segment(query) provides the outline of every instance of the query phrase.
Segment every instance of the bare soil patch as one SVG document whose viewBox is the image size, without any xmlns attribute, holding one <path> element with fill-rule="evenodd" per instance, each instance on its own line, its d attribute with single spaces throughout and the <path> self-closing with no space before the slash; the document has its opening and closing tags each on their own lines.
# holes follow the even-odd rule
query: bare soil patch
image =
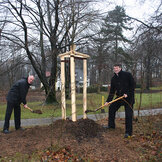
<svg viewBox="0 0 162 162">
<path fill-rule="evenodd" d="M 123 161 L 129 161 L 129 162 L 150 160 L 160 160 L 161 144 L 161 131 L 159 126 L 161 123 L 161 115 L 153 119 L 155 126 L 150 133 L 142 131 L 143 127 L 138 122 L 134 122 L 134 136 L 129 139 L 123 139 L 125 123 L 124 119 L 117 119 L 116 124 L 117 126 L 115 130 L 107 130 L 102 127 L 102 125 L 107 125 L 107 118 L 96 122 L 90 119 L 81 119 L 76 122 L 72 122 L 71 120 L 57 120 L 52 124 L 48 126 L 37 126 L 30 128 L 26 128 L 24 131 L 20 130 L 16 131 L 14 130 L 9 134 L 4 134 L 0 131 L 0 161 L 6 157 L 10 157 L 15 155 L 16 153 L 20 153 L 24 155 L 28 155 L 29 159 L 33 153 L 37 154 L 40 161 L 43 159 L 56 161 L 56 159 L 59 161 L 66 161 L 69 157 L 74 161 L 85 161 L 89 160 L 94 161 Z M 54 152 L 49 148 L 57 146 L 58 150 Z"/>
</svg>

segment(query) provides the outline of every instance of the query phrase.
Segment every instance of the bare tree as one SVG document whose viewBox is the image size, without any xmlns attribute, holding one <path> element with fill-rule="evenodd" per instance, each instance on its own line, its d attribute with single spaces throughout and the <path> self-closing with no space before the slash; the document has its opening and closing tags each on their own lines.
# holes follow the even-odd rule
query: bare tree
<svg viewBox="0 0 162 162">
<path fill-rule="evenodd" d="M 92 1 L 76 0 L 40 0 L 21 1 L 23 0 L 16 1 L 12 1 L 8 0 L 1 3 L 1 9 L 8 11 L 6 28 L 2 33 L 2 37 L 7 40 L 12 41 L 16 45 L 26 51 L 25 56 L 26 54 L 31 63 L 35 71 L 43 85 L 47 96 L 46 102 L 56 102 L 56 96 L 55 85 L 57 78 L 57 57 L 59 53 L 66 50 L 65 46 L 69 46 L 73 43 L 81 43 L 81 40 L 85 40 L 87 36 L 85 30 L 95 19 L 96 13 L 87 5 Z M 49 80 L 47 79 L 46 74 L 47 69 L 51 72 Z M 85 36 L 81 35 L 83 32 Z"/>
</svg>

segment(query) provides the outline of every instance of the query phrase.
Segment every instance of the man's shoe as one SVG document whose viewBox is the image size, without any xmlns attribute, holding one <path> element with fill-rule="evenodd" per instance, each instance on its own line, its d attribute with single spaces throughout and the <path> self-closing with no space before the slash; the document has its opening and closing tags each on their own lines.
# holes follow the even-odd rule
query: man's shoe
<svg viewBox="0 0 162 162">
<path fill-rule="evenodd" d="M 21 127 L 16 129 L 16 130 L 20 130 L 24 131 L 26 129 Z"/>
<path fill-rule="evenodd" d="M 103 128 L 108 129 L 116 129 L 114 127 L 106 126 L 104 124 Z"/>
<path fill-rule="evenodd" d="M 127 132 L 124 136 L 124 138 L 131 138 L 131 134 L 130 136 Z"/>
<path fill-rule="evenodd" d="M 5 129 L 4 131 L 3 129 L 3 133 L 7 134 L 10 133 L 8 129 Z"/>
</svg>

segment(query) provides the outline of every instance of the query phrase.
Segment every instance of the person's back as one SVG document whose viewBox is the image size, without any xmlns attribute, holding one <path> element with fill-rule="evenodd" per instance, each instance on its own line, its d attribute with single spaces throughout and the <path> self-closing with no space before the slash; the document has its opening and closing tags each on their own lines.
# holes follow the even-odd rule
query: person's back
<svg viewBox="0 0 162 162">
<path fill-rule="evenodd" d="M 19 80 L 11 87 L 11 88 L 8 93 L 7 97 L 7 101 L 13 103 L 17 103 L 26 102 L 21 100 L 25 98 L 23 97 L 26 97 L 29 87 L 29 85 L 27 81 L 27 78 L 23 78 Z"/>
</svg>

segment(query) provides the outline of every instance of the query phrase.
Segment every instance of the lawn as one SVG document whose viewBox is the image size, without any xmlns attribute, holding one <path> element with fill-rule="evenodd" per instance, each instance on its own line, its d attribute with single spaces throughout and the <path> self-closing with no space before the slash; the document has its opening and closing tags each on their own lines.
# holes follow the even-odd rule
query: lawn
<svg viewBox="0 0 162 162">
<path fill-rule="evenodd" d="M 23 105 L 22 108 L 22 112 L 21 117 L 22 119 L 35 118 L 41 118 L 56 117 L 60 117 L 61 115 L 61 110 L 60 101 L 58 98 L 59 103 L 54 105 L 46 105 L 41 103 L 43 102 L 28 102 L 28 106 L 35 110 L 39 109 L 40 110 L 44 113 L 40 115 L 40 114 L 33 113 L 28 110 L 23 108 Z M 160 108 L 162 107 L 162 92 L 159 92 L 155 93 L 144 93 L 142 94 L 142 98 L 141 109 Z M 93 110 L 97 108 L 102 105 L 102 99 L 104 96 L 104 102 L 106 101 L 107 97 L 108 94 L 106 92 L 102 92 L 99 94 L 95 93 L 91 93 L 87 94 L 87 102 L 88 100 L 87 107 L 88 109 Z M 77 94 L 76 99 L 77 115 L 82 115 L 83 113 L 83 98 L 82 94 Z M 6 104 L 4 103 L 2 104 L 1 102 L 0 107 L 0 120 L 4 120 L 5 113 L 6 109 Z M 139 108 L 140 100 L 140 94 L 138 93 L 135 94 L 135 99 L 134 110 L 136 110 Z M 69 99 L 67 100 L 66 100 L 67 116 L 71 116 L 71 100 Z M 124 108 L 122 107 L 118 110 L 120 111 L 124 111 Z M 109 111 L 108 110 L 107 106 L 106 108 L 105 106 L 105 112 Z M 101 113 L 100 109 L 99 111 L 95 113 Z M 12 120 L 13 118 L 13 112 L 11 118 Z"/>
</svg>

